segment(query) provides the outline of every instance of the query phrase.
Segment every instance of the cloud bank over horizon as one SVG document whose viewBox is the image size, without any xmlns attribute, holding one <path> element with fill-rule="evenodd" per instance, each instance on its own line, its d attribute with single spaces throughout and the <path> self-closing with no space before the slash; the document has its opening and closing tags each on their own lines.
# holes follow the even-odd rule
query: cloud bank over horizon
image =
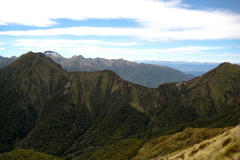
<svg viewBox="0 0 240 160">
<path fill-rule="evenodd" d="M 4 44 L 0 47 L 4 49 L 5 44 L 10 44 L 2 40 L 5 36 L 12 41 L 10 45 L 21 50 L 35 48 L 42 49 L 43 41 L 53 40 L 55 46 L 49 47 L 59 49 L 58 51 L 64 50 L 61 46 L 68 45 L 70 55 L 77 52 L 76 45 L 69 46 L 68 42 L 71 41 L 83 46 L 89 40 L 87 48 L 81 47 L 81 54 L 84 50 L 86 55 L 91 55 L 102 54 L 110 58 L 113 54 L 133 54 L 132 58 L 128 55 L 125 59 L 133 59 L 136 52 L 145 54 L 147 59 L 147 54 L 149 50 L 162 50 L 159 52 L 154 52 L 156 60 L 161 58 L 158 55 L 164 56 L 162 51 L 166 51 L 165 55 L 169 55 L 169 50 L 175 50 L 176 54 L 182 54 L 182 61 L 184 56 L 182 48 L 200 47 L 213 48 L 215 49 L 191 51 L 192 61 L 197 54 L 207 51 L 212 56 L 216 50 L 216 55 L 231 56 L 230 61 L 236 61 L 236 56 L 240 55 L 239 48 L 240 32 L 240 13 L 225 9 L 203 7 L 195 8 L 194 4 L 188 4 L 180 0 L 104 0 L 100 1 L 96 0 L 90 0 L 86 1 L 78 0 L 58 1 L 54 0 L 48 1 L 44 0 L 40 1 L 22 0 L 23 1 L 11 0 L 1 2 L 0 9 L 0 25 L 3 29 L 0 30 L 0 41 Z M 58 43 L 63 38 L 67 44 Z M 109 23 L 113 20 L 123 25 L 117 25 L 118 23 Z M 112 49 L 105 49 L 108 44 Z M 227 46 L 221 46 L 226 41 Z M 107 23 L 104 27 L 100 25 Z M 217 45 L 216 41 L 221 41 Z M 231 40 L 235 43 L 230 44 Z M 202 60 L 207 58 L 201 58 Z M 154 58 L 154 56 L 149 57 Z"/>
</svg>

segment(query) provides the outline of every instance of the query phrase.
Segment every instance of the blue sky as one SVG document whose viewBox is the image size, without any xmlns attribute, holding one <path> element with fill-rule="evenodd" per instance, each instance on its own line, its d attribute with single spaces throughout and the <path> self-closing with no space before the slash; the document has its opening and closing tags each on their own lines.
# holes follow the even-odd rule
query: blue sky
<svg viewBox="0 0 240 160">
<path fill-rule="evenodd" d="M 87 58 L 93 58 L 98 57 L 110 59 L 143 60 L 191 61 L 204 62 L 223 62 L 240 63 L 240 0 L 203 0 L 199 1 L 193 0 L 94 0 L 43 0 L 39 1 L 27 0 L 8 0 L 0 2 L 0 55 L 5 57 L 18 56 L 29 51 L 40 52 L 47 50 L 52 50 L 57 52 L 67 58 L 76 55 L 81 55 Z"/>
</svg>

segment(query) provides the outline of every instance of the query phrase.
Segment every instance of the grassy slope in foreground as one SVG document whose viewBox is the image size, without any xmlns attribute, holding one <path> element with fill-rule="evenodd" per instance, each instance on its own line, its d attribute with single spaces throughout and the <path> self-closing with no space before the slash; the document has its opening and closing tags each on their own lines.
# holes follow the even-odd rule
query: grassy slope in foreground
<svg viewBox="0 0 240 160">
<path fill-rule="evenodd" d="M 55 156 L 49 155 L 44 153 L 36 152 L 30 149 L 15 149 L 17 150 L 13 150 L 13 151 L 0 154 L 0 159 L 3 160 L 62 160 L 64 159 Z"/>
<path fill-rule="evenodd" d="M 136 160 L 144 160 L 166 155 L 171 153 L 177 151 L 188 148 L 205 140 L 210 139 L 220 134 L 225 133 L 223 132 L 227 130 L 230 128 L 187 128 L 182 132 L 180 132 L 172 135 L 162 136 L 156 139 L 154 139 L 144 144 L 142 148 L 138 151 L 137 155 L 132 159 Z"/>
<path fill-rule="evenodd" d="M 239 160 L 240 158 L 240 125 L 239 125 L 234 128 L 225 132 L 224 133 L 209 140 L 204 141 L 191 147 L 187 149 L 175 152 L 172 153 L 161 157 L 157 157 L 156 160 L 161 160 L 166 159 L 170 160 L 179 159 L 186 159 L 184 160 L 193 159 L 200 160 L 211 159 L 215 160 L 222 159 L 230 159 Z"/>
<path fill-rule="evenodd" d="M 158 160 L 167 159 L 233 159 L 240 159 L 240 125 L 239 125 L 231 129 L 229 128 L 217 128 L 213 129 L 207 128 L 188 128 L 181 132 L 177 133 L 173 135 L 165 136 L 160 137 L 144 144 L 142 148 L 138 152 L 138 153 L 133 159 L 141 160 L 150 159 Z M 89 155 L 86 154 L 76 158 L 78 159 L 109 159 L 129 159 L 138 148 L 142 142 L 133 139 L 129 140 L 131 139 L 118 142 L 113 145 L 107 146 L 96 152 Z M 0 159 L 6 160 L 19 159 L 46 159 L 57 160 L 61 158 L 34 151 L 29 149 L 17 149 L 13 151 L 0 154 Z M 124 146 L 120 151 L 116 145 Z"/>
</svg>

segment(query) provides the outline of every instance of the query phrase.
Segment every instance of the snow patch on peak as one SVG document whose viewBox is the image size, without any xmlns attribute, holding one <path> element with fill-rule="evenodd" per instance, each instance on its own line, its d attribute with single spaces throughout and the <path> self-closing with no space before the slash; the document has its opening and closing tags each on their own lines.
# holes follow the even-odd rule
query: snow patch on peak
<svg viewBox="0 0 240 160">
<path fill-rule="evenodd" d="M 44 54 L 50 57 L 60 58 L 63 57 L 56 52 L 48 50 L 49 51 L 45 51 Z"/>
</svg>

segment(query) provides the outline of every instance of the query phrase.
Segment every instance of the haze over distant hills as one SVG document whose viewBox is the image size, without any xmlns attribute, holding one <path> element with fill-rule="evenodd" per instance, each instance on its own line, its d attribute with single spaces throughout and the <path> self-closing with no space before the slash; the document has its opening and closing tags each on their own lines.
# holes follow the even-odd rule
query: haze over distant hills
<svg viewBox="0 0 240 160">
<path fill-rule="evenodd" d="M 81 55 L 77 56 L 74 56 L 70 58 L 65 58 L 56 52 L 52 51 L 45 51 L 44 54 L 49 57 L 57 63 L 58 63 L 65 69 L 70 72 L 73 71 L 99 71 L 107 69 L 116 72 L 121 77 L 125 80 L 141 85 L 146 86 L 152 88 L 157 88 L 161 84 L 172 82 L 177 82 L 186 81 L 194 78 L 194 76 L 182 73 L 181 71 L 169 67 L 142 63 L 140 64 L 122 59 L 114 60 L 116 59 L 110 60 L 102 58 L 85 58 Z M 12 62 L 16 59 L 10 58 L 5 58 Z M 6 66 L 6 63 L 1 66 Z"/>
<path fill-rule="evenodd" d="M 50 58 L 41 53 L 29 52 L 6 67 L 0 70 L 0 121 L 5 123 L 0 123 L 0 153 L 18 149 L 31 149 L 35 151 L 71 159 L 149 159 L 164 156 L 173 152 L 185 149 L 222 133 L 229 138 L 236 134 L 223 133 L 229 129 L 225 127 L 238 125 L 240 121 L 240 66 L 224 63 L 204 75 L 185 82 L 163 84 L 154 89 L 149 88 L 126 81 L 112 71 L 108 70 L 91 72 L 68 72 Z M 226 149 L 226 156 L 239 152 L 239 146 L 224 138 L 220 141 Z M 0 157 L 8 157 L 15 154 L 31 155 L 48 156 L 27 150 L 17 150 L 4 154 L 0 154 Z M 196 148 L 187 151 L 195 156 Z M 203 149 L 207 145 L 199 145 L 198 150 Z M 187 127 L 198 127 L 203 129 L 192 129 Z M 184 132 L 174 135 L 172 134 L 183 131 Z"/>
<path fill-rule="evenodd" d="M 173 68 L 181 71 L 186 74 L 190 74 L 196 76 L 200 76 L 209 71 L 217 67 L 221 63 L 217 63 L 201 62 L 195 62 L 177 61 L 160 61 L 148 60 L 145 60 L 141 61 L 134 61 L 138 63 L 143 63 L 152 64 L 161 65 Z"/>
</svg>

